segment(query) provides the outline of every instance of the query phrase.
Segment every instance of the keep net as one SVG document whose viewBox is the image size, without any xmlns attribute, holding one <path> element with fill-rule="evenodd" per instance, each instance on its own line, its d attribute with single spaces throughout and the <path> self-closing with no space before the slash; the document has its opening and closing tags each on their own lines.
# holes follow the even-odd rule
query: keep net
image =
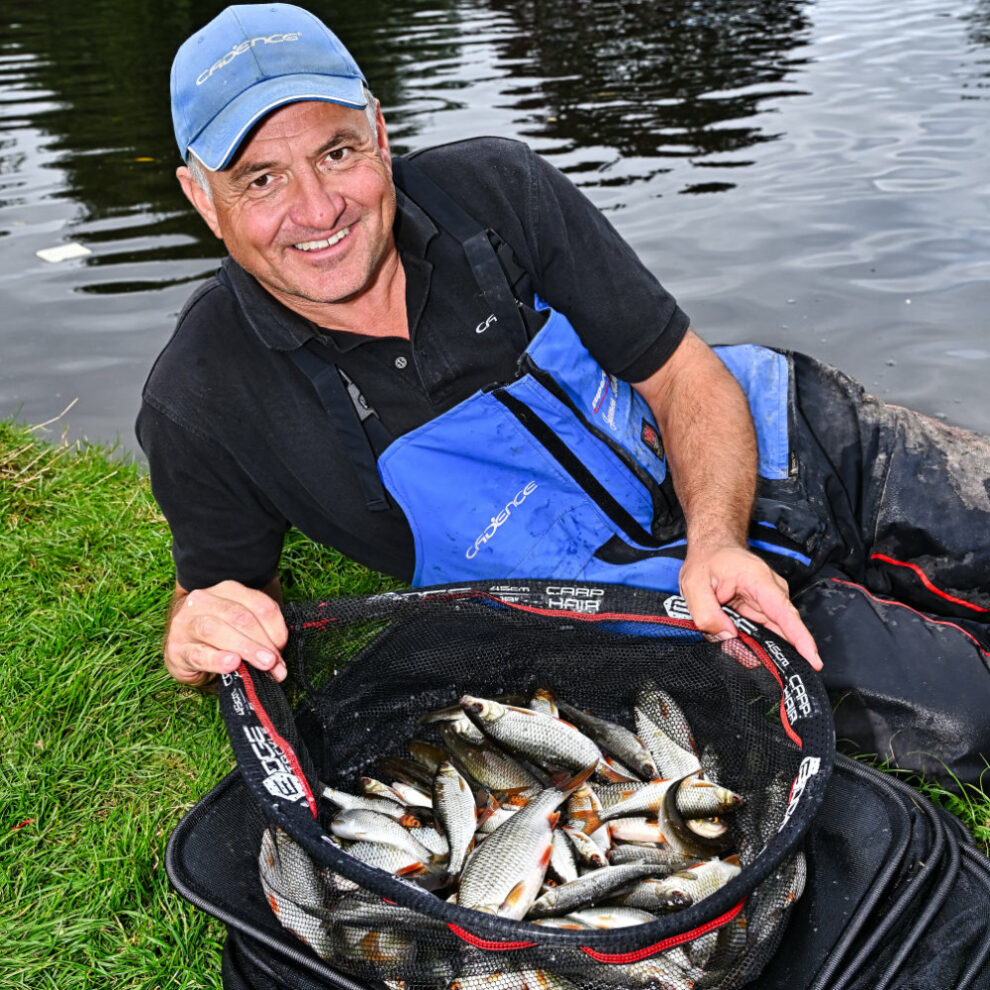
<svg viewBox="0 0 990 990">
<path fill-rule="evenodd" d="M 599 596 L 553 600 L 554 587 L 529 581 L 524 594 L 447 588 L 287 605 L 289 691 L 246 664 L 221 682 L 221 707 L 242 776 L 268 826 L 258 851 L 262 886 L 284 929 L 345 975 L 409 990 L 533 990 L 544 988 L 591 990 L 638 987 L 732 990 L 755 978 L 774 952 L 805 878 L 800 844 L 827 785 L 835 745 L 830 708 L 819 678 L 790 646 L 738 616 L 739 638 L 720 645 L 706 641 L 686 616 L 683 599 L 628 588 L 570 589 Z M 425 889 L 416 877 L 397 876 L 354 857 L 332 835 L 330 824 L 338 809 L 321 796 L 325 784 L 357 794 L 361 776 L 380 777 L 382 757 L 409 757 L 408 740 L 429 738 L 435 726 L 421 724 L 421 715 L 454 704 L 464 693 L 483 698 L 519 697 L 545 687 L 574 707 L 635 730 L 633 709 L 644 684 L 658 684 L 677 701 L 693 733 L 706 773 L 743 797 L 743 805 L 722 818 L 742 870 L 722 886 L 685 908 L 659 912 L 654 920 L 612 929 L 546 927 L 466 908 L 446 899 L 457 884 Z"/>
</svg>

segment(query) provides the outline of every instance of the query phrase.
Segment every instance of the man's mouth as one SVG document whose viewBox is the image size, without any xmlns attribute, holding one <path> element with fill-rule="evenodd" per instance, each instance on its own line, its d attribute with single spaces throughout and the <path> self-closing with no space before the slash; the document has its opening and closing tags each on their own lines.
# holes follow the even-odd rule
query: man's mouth
<svg viewBox="0 0 990 990">
<path fill-rule="evenodd" d="M 306 251 L 311 251 L 328 248 L 338 243 L 350 233 L 350 226 L 343 228 L 327 239 L 307 241 L 294 244 L 293 247 L 299 250 Z"/>
</svg>

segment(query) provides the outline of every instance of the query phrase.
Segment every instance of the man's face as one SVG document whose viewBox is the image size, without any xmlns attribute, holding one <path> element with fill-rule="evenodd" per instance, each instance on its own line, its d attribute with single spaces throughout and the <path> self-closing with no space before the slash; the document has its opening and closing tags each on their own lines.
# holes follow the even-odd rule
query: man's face
<svg viewBox="0 0 990 990">
<path fill-rule="evenodd" d="M 212 203 L 178 170 L 184 190 L 216 235 L 222 238 L 232 257 L 290 309 L 316 320 L 321 305 L 350 301 L 372 285 L 395 249 L 392 231 L 396 202 L 385 126 L 379 112 L 377 134 L 372 131 L 366 112 L 327 102 L 295 102 L 273 112 L 257 127 L 228 169 L 209 175 L 213 198 Z"/>
</svg>

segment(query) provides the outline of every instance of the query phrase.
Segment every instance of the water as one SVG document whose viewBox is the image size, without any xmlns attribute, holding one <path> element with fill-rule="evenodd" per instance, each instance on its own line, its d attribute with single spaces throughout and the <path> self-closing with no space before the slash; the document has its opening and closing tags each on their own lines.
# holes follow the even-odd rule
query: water
<svg viewBox="0 0 990 990">
<path fill-rule="evenodd" d="M 433 0 L 310 3 L 350 45 L 383 102 L 394 148 L 399 151 L 492 132 L 526 140 L 572 177 L 622 232 L 713 343 L 752 340 L 805 350 L 847 370 L 884 397 L 989 433 L 990 304 L 990 0 L 761 0 L 674 0 L 664 3 L 630 0 Z M 141 383 L 193 285 L 214 269 L 221 250 L 178 192 L 167 96 L 168 65 L 179 42 L 225 5 L 211 2 L 3 0 L 0 26 L 0 416 L 37 424 L 61 416 L 49 429 L 137 451 L 132 431 Z M 71 241 L 90 248 L 88 257 L 49 265 L 34 252 Z"/>
</svg>

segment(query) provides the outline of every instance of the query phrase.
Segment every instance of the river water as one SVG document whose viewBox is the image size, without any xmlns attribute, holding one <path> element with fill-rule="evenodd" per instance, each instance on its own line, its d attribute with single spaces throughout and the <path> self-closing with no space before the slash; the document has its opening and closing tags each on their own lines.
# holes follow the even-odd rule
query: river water
<svg viewBox="0 0 990 990">
<path fill-rule="evenodd" d="M 312 0 L 307 6 L 329 22 L 357 56 L 385 110 L 395 151 L 493 132 L 526 140 L 571 177 L 606 214 L 691 315 L 696 329 L 712 343 L 750 340 L 804 350 L 845 369 L 882 397 L 990 433 L 990 83 L 990 0 L 605 0 L 366 0 L 361 4 Z M 167 94 L 170 59 L 181 40 L 225 6 L 204 0 L 2 0 L 0 27 L 0 417 L 35 424 L 137 453 L 132 426 L 144 377 L 194 284 L 214 270 L 221 251 L 178 192 Z M 50 264 L 36 256 L 37 250 L 73 243 L 89 249 L 85 257 Z"/>
</svg>

